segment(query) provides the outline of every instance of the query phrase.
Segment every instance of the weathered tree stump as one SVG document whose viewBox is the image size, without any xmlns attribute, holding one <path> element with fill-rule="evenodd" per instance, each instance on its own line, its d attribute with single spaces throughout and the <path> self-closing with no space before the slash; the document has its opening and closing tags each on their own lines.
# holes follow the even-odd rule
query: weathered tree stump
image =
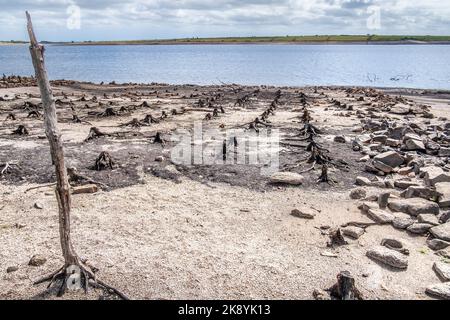
<svg viewBox="0 0 450 320">
<path fill-rule="evenodd" d="M 105 151 L 102 151 L 95 161 L 95 163 L 93 167 L 94 170 L 99 171 L 110 169 L 113 169 L 114 167 L 114 163 L 109 153 Z"/>
<path fill-rule="evenodd" d="M 154 123 L 159 123 L 159 120 L 155 118 L 150 114 L 146 115 L 144 119 L 140 121 L 143 123 L 149 124 Z"/>
<path fill-rule="evenodd" d="M 341 271 L 337 277 L 337 283 L 331 287 L 328 291 L 330 292 L 330 296 L 334 299 L 343 300 L 363 300 L 362 295 L 355 285 L 355 280 L 353 276 L 351 276 L 350 272 L 346 271 Z"/>
<path fill-rule="evenodd" d="M 105 136 L 109 136 L 111 135 L 101 132 L 98 128 L 94 127 L 91 127 L 88 135 L 86 139 L 85 138 L 85 142 L 90 141 L 90 140 Z"/>
<path fill-rule="evenodd" d="M 329 231 L 329 242 L 327 243 L 328 247 L 334 247 L 338 246 L 347 245 L 348 243 L 343 236 L 340 228 L 334 228 Z"/>
<path fill-rule="evenodd" d="M 28 135 L 29 133 L 28 129 L 23 125 L 19 125 L 17 129 L 13 131 L 12 132 L 13 135 Z"/>
<path fill-rule="evenodd" d="M 17 120 L 15 114 L 13 113 L 9 113 L 6 118 L 5 121 L 11 120 L 13 121 Z"/>
<path fill-rule="evenodd" d="M 27 118 L 41 118 L 42 116 L 42 115 L 39 111 L 35 110 L 33 110 L 29 112 L 27 116 Z"/>
<path fill-rule="evenodd" d="M 153 143 L 165 144 L 163 143 L 165 143 L 161 136 L 161 133 L 159 132 L 157 132 L 154 138 Z"/>
</svg>

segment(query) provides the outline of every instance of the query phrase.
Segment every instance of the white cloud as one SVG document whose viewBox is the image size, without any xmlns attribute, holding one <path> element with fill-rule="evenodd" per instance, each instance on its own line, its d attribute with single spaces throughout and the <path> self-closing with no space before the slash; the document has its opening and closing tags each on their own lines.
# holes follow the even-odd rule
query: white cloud
<svg viewBox="0 0 450 320">
<path fill-rule="evenodd" d="M 126 39 L 195 36 L 258 35 L 289 34 L 356 34 L 371 33 L 366 27 L 366 21 L 368 17 L 367 8 L 372 5 L 380 6 L 382 13 L 381 28 L 380 33 L 389 34 L 401 33 L 416 34 L 446 34 L 450 28 L 450 3 L 440 0 L 414 1 L 408 0 L 248 0 L 103 0 L 98 1 L 82 0 L 0 0 L 0 22 L 2 26 L 0 30 L 0 39 L 24 37 L 24 11 L 29 10 L 32 14 L 35 24 L 45 39 L 50 40 Z M 64 29 L 67 17 L 66 10 L 71 3 L 80 6 L 82 11 L 82 28 L 77 31 Z"/>
</svg>

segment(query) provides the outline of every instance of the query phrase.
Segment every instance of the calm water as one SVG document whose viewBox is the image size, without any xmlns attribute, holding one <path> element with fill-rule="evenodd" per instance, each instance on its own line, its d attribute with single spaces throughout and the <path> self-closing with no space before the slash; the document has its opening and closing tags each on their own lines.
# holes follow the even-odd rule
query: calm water
<svg viewBox="0 0 450 320">
<path fill-rule="evenodd" d="M 46 46 L 47 65 L 51 79 L 70 79 L 97 82 L 161 82 L 179 84 L 217 84 L 222 83 L 285 85 L 299 86 L 306 85 L 355 85 L 420 88 L 450 89 L 450 46 L 378 45 L 197 45 L 173 46 Z M 27 46 L 0 46 L 0 74 L 32 75 L 33 71 Z"/>
</svg>

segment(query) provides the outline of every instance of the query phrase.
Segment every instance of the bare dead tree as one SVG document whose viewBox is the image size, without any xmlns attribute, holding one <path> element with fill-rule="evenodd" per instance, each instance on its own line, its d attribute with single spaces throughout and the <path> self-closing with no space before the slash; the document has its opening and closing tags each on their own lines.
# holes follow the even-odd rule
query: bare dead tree
<svg viewBox="0 0 450 320">
<path fill-rule="evenodd" d="M 71 199 L 67 172 L 64 157 L 64 151 L 60 132 L 57 126 L 57 121 L 56 108 L 53 96 L 45 66 L 44 57 L 44 47 L 38 43 L 33 28 L 30 15 L 26 11 L 27 21 L 27 27 L 30 40 L 30 51 L 38 85 L 41 93 L 41 97 L 44 110 L 44 121 L 46 134 L 49 142 L 52 160 L 55 166 L 56 176 L 57 180 L 56 185 L 56 194 L 59 210 L 59 225 L 60 241 L 65 264 L 55 272 L 35 282 L 36 285 L 50 280 L 49 286 L 57 280 L 62 280 L 58 292 L 58 296 L 62 296 L 68 288 L 69 280 L 73 281 L 71 277 L 72 275 L 72 270 L 79 270 L 80 279 L 84 284 L 84 289 L 87 293 L 90 279 L 94 281 L 96 287 L 100 286 L 116 294 L 122 298 L 127 299 L 121 292 L 97 279 L 91 267 L 81 260 L 75 250 L 71 241 L 70 224 Z"/>
</svg>

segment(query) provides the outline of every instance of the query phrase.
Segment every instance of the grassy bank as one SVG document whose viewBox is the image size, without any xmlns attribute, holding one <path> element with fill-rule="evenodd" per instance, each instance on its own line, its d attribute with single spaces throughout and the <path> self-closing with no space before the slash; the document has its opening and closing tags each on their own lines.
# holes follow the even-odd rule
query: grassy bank
<svg viewBox="0 0 450 320">
<path fill-rule="evenodd" d="M 81 45 L 153 45 L 164 44 L 168 45 L 173 44 L 258 44 L 283 43 L 285 44 L 306 43 L 393 43 L 450 43 L 450 36 L 412 36 L 390 35 L 333 35 L 329 36 L 325 35 L 318 35 L 316 36 L 284 36 L 262 37 L 235 37 L 213 38 L 188 38 L 172 39 L 150 40 L 105 41 L 92 41 L 64 43 L 64 44 Z"/>
</svg>

